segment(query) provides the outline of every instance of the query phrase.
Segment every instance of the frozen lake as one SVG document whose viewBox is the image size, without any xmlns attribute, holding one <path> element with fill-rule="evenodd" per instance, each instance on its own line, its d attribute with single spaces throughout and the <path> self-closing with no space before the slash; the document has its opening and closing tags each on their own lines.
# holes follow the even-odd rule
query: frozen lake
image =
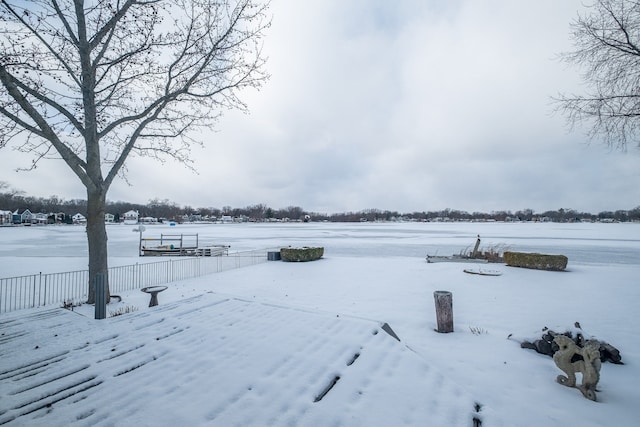
<svg viewBox="0 0 640 427">
<path fill-rule="evenodd" d="M 158 237 L 162 234 L 198 234 L 200 246 L 219 244 L 231 245 L 231 252 L 254 249 L 275 248 L 286 246 L 325 246 L 325 257 L 344 257 L 395 256 L 423 258 L 427 255 L 452 255 L 472 248 L 478 234 L 482 238 L 481 248 L 497 247 L 515 251 L 563 254 L 569 258 L 569 270 L 572 264 L 640 264 L 640 224 L 630 223 L 603 224 L 580 223 L 570 224 L 548 223 L 312 223 L 179 224 L 173 227 L 166 225 L 147 226 L 143 236 L 149 238 Z M 78 270 L 87 268 L 87 249 L 85 228 L 81 226 L 34 226 L 30 227 L 0 227 L 0 277 L 28 274 Z M 154 257 L 138 258 L 138 234 L 133 225 L 108 225 L 110 266 L 157 261 Z"/>
</svg>

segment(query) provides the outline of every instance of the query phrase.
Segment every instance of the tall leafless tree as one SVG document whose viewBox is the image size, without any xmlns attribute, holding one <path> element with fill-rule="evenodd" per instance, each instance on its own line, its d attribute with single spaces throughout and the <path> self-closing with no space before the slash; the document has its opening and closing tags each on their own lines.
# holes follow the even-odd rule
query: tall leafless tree
<svg viewBox="0 0 640 427">
<path fill-rule="evenodd" d="M 104 220 L 107 193 L 115 178 L 126 174 L 126 160 L 131 156 L 150 156 L 161 161 L 172 158 L 190 165 L 189 148 L 196 142 L 189 135 L 195 128 L 212 126 L 226 109 L 247 109 L 239 97 L 239 91 L 248 87 L 259 87 L 267 78 L 261 46 L 265 31 L 270 24 L 267 0 L 43 0 L 17 1 L 0 0 L 0 147 L 11 144 L 33 155 L 32 168 L 45 158 L 61 158 L 86 187 L 88 208 L 87 225 L 90 278 L 107 274 L 107 235 Z M 95 295 L 90 282 L 88 300 L 93 303 Z"/>
<path fill-rule="evenodd" d="M 586 13 L 578 15 L 571 25 L 574 50 L 561 54 L 561 58 L 569 64 L 579 67 L 582 72 L 583 81 L 587 88 L 584 94 L 561 94 L 556 100 L 558 109 L 565 115 L 572 126 L 582 123 L 588 124 L 589 136 L 593 138 L 601 137 L 610 146 L 624 151 L 630 143 L 640 145 L 639 137 L 640 125 L 640 2 L 631 0 L 596 0 L 587 7 Z"/>
</svg>

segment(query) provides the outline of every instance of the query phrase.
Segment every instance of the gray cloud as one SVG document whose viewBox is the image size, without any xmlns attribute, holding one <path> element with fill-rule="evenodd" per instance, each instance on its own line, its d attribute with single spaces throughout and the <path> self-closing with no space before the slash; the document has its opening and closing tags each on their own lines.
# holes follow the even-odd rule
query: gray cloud
<svg viewBox="0 0 640 427">
<path fill-rule="evenodd" d="M 569 22 L 583 6 L 581 0 L 525 2 L 500 0 L 412 1 L 273 0 L 273 26 L 265 43 L 272 78 L 261 91 L 244 93 L 252 113 L 247 115 L 231 112 L 222 119 L 217 132 L 198 134 L 207 147 L 193 149 L 197 176 L 176 163 L 159 164 L 135 158 L 128 162 L 130 187 L 119 181 L 113 185 L 109 199 L 143 202 L 156 197 L 194 206 L 243 206 L 262 202 L 274 207 L 297 205 L 313 211 L 330 212 L 375 208 L 405 211 L 451 208 L 468 210 L 533 209 L 538 211 L 563 207 L 591 211 L 631 208 L 640 204 L 639 154 L 635 149 L 626 154 L 606 152 L 596 141 L 586 149 L 582 132 L 568 133 L 562 117 L 552 115 L 550 97 L 561 91 L 579 90 L 579 70 L 567 69 L 554 58 L 559 52 L 569 49 Z M 81 186 L 68 171 L 54 183 L 50 178 L 61 165 L 48 164 L 33 173 L 0 177 L 33 195 L 85 196 Z M 7 165 L 4 149 L 0 162 Z"/>
</svg>

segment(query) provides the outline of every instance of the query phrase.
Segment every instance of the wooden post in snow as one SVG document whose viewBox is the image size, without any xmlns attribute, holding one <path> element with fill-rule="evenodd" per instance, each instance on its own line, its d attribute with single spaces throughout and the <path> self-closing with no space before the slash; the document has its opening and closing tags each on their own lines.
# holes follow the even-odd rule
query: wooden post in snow
<svg viewBox="0 0 640 427">
<path fill-rule="evenodd" d="M 476 240 L 475 246 L 471 255 L 471 258 L 476 258 L 478 254 L 479 247 L 481 240 L 479 234 L 477 237 L 477 242 Z"/>
<path fill-rule="evenodd" d="M 440 333 L 449 333 L 454 331 L 453 322 L 452 299 L 452 293 L 447 291 L 434 291 L 435 306 L 436 310 L 437 326 L 436 331 Z"/>
</svg>

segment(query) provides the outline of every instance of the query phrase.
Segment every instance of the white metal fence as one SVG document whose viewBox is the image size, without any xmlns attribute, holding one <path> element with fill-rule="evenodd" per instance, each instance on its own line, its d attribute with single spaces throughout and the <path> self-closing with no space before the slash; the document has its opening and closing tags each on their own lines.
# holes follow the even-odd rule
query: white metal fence
<svg viewBox="0 0 640 427">
<path fill-rule="evenodd" d="M 212 257 L 194 257 L 174 258 L 163 261 L 148 263 L 139 263 L 131 265 L 109 268 L 109 287 L 111 295 L 116 295 L 121 292 L 193 278 L 242 267 L 258 264 L 267 261 L 267 250 L 265 249 Z M 78 302 L 86 301 L 88 297 L 89 274 L 87 270 L 70 272 L 45 274 L 42 273 L 8 278 L 0 278 L 0 314 L 23 309 L 51 305 L 61 305 L 67 301 Z"/>
</svg>

